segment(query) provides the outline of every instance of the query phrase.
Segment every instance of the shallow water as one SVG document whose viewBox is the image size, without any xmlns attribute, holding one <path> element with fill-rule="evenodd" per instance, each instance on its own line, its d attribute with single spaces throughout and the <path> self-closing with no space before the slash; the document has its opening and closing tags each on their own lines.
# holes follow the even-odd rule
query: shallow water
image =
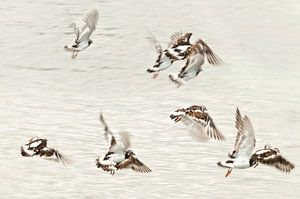
<svg viewBox="0 0 300 199">
<path fill-rule="evenodd" d="M 296 1 L 233 1 L 202 1 L 176 2 L 168 0 L 162 1 L 86 1 L 6 1 L 0 4 L 0 51 L 1 55 L 0 64 L 0 125 L 1 133 L 0 194 L 1 198 L 90 198 L 188 198 L 299 198 L 300 174 L 297 167 L 300 163 L 300 127 L 299 57 L 300 47 L 300 3 Z M 148 40 L 147 27 L 165 45 L 171 33 L 180 30 L 193 32 L 192 41 L 202 37 L 224 61 L 224 65 L 216 68 L 205 65 L 204 70 L 199 76 L 178 89 L 167 78 L 168 71 L 162 72 L 157 80 L 153 80 L 145 69 L 154 63 L 156 56 L 154 48 Z M 255 169 L 235 170 L 229 178 L 224 177 L 226 170 L 216 166 L 217 161 L 225 159 L 233 144 L 235 135 L 234 114 L 237 106 L 250 117 L 256 132 L 257 149 L 268 143 L 281 149 L 282 154 L 297 166 L 289 175 L 266 166 L 260 166 Z M 120 171 L 113 177 L 96 168 L 94 162 L 98 155 L 104 155 L 108 147 L 103 137 L 103 130 L 98 120 L 100 109 L 104 112 L 107 121 L 114 132 L 126 128 L 131 132 L 134 151 L 142 161 L 154 171 L 150 174 L 141 174 L 130 171 Z M 173 123 L 168 116 L 175 109 L 194 104 L 204 104 L 219 128 L 227 138 L 226 142 L 199 143 L 193 140 L 182 125 Z M 73 39 L 67 26 L 73 20 L 80 22 L 83 16 L 92 8 L 96 8 L 101 12 L 98 27 L 93 36 L 94 44 L 84 52 L 80 53 L 74 62 L 62 47 Z M 20 157 L 19 146 L 33 136 L 49 138 L 49 146 L 54 147 L 73 160 L 73 164 L 67 167 L 45 160 Z M 177 63 L 172 70 L 178 70 L 182 63 Z"/>
</svg>

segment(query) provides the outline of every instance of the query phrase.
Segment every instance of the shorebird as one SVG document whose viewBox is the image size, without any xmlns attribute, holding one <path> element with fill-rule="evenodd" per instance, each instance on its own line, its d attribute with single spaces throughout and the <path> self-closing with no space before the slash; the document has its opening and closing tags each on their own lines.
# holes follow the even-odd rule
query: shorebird
<svg viewBox="0 0 300 199">
<path fill-rule="evenodd" d="M 53 160 L 59 162 L 60 162 L 64 165 L 65 165 L 71 161 L 67 159 L 60 153 L 55 149 L 47 147 L 47 139 L 43 139 L 36 137 L 33 138 L 31 138 L 28 143 L 23 146 L 21 146 L 21 155 L 25 157 L 32 157 L 36 156 L 45 158 L 46 159 Z"/>
<path fill-rule="evenodd" d="M 207 109 L 205 106 L 201 105 L 192 105 L 191 107 L 185 108 L 177 109 L 174 114 L 170 114 L 170 118 L 176 122 L 182 121 L 188 128 L 189 132 L 200 142 L 204 142 L 212 138 L 218 140 L 222 141 L 226 139 L 225 138 L 216 126 L 213 120 L 207 112 L 206 113 Z"/>
<path fill-rule="evenodd" d="M 242 117 L 242 115 L 237 107 L 236 114 L 236 127 L 238 131 L 236 137 L 235 141 L 234 150 L 228 155 L 230 159 L 225 161 L 218 162 L 217 165 L 223 167 L 228 168 L 225 178 L 229 176 L 233 169 L 233 168 L 242 169 L 253 167 L 255 168 L 259 163 L 272 166 L 284 172 L 290 172 L 295 166 L 280 155 L 279 149 L 270 147 L 270 145 L 265 145 L 264 149 L 257 150 L 253 155 L 252 152 L 254 150 L 256 142 L 254 130 L 250 120 L 247 116 Z"/>
<path fill-rule="evenodd" d="M 78 52 L 82 51 L 88 47 L 93 43 L 93 40 L 91 39 L 90 38 L 93 32 L 96 28 L 96 26 L 98 22 L 99 14 L 97 10 L 95 9 L 91 11 L 90 11 L 83 20 L 85 24 L 83 26 L 81 29 L 81 31 L 75 23 L 73 23 L 69 26 L 72 27 L 76 36 L 74 44 L 70 45 L 67 45 L 64 47 L 66 51 L 68 51 L 72 52 L 72 59 L 75 59 L 77 56 Z"/>
<path fill-rule="evenodd" d="M 109 150 L 104 157 L 105 158 L 97 158 L 96 161 L 96 167 L 101 168 L 105 171 L 109 172 L 113 175 L 116 171 L 121 169 L 130 168 L 135 171 L 143 173 L 145 172 L 146 173 L 151 172 L 151 169 L 149 168 L 137 158 L 133 151 L 129 149 L 131 145 L 129 133 L 126 131 L 122 131 L 120 134 L 120 138 L 117 142 L 117 140 L 108 126 L 104 118 L 102 113 L 100 113 L 100 120 L 104 127 L 104 132 L 105 130 L 104 136 L 105 138 L 110 144 Z"/>
<path fill-rule="evenodd" d="M 176 61 L 185 59 L 187 50 L 190 46 L 192 46 L 189 41 L 192 34 L 193 33 L 189 33 L 175 32 L 171 37 L 171 41 L 170 41 L 167 49 L 163 50 L 163 49 L 160 44 L 150 31 L 148 31 L 151 36 L 151 40 L 155 45 L 156 51 L 157 49 L 158 56 L 155 62 L 155 65 L 147 69 L 147 72 L 152 73 L 154 73 L 153 79 L 157 77 L 160 71 L 165 70 L 168 68 Z"/>
<path fill-rule="evenodd" d="M 202 70 L 202 65 L 204 64 L 205 58 L 205 56 L 208 62 L 208 63 L 214 65 L 218 65 L 222 63 L 221 59 L 217 56 L 205 42 L 201 39 L 199 39 L 195 44 L 188 48 L 186 52 L 186 62 L 184 66 L 180 69 L 179 73 L 175 74 L 169 73 L 169 78 L 172 82 L 176 83 L 179 87 L 183 85 L 183 81 L 187 81 L 191 79 L 196 77 Z"/>
</svg>

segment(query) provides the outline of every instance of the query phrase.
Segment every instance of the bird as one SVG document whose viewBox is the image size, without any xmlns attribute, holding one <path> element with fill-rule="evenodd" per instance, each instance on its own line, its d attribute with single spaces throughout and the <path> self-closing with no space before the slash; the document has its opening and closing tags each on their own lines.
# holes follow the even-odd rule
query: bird
<svg viewBox="0 0 300 199">
<path fill-rule="evenodd" d="M 203 69 L 202 70 L 202 66 L 204 63 L 206 58 L 209 64 L 214 65 L 218 65 L 222 63 L 222 61 L 211 49 L 202 39 L 199 39 L 196 43 L 187 49 L 186 56 L 185 56 L 186 61 L 185 65 L 181 68 L 179 72 L 175 74 L 170 72 L 169 77 L 169 78 L 172 82 L 176 83 L 178 87 L 182 86 L 184 81 L 187 81 L 196 77 Z"/>
<path fill-rule="evenodd" d="M 20 147 L 21 153 L 22 156 L 27 157 L 32 157 L 36 156 L 45 158 L 46 159 L 53 160 L 59 162 L 60 162 L 64 165 L 69 164 L 71 161 L 65 157 L 59 152 L 55 149 L 51 148 L 47 146 L 47 139 L 37 138 L 39 137 L 34 137 L 30 139 L 28 143 L 23 146 Z"/>
<path fill-rule="evenodd" d="M 255 133 L 251 122 L 248 116 L 242 116 L 238 108 L 236 110 L 236 119 L 235 124 L 237 131 L 237 133 L 235 141 L 234 150 L 228 155 L 230 159 L 225 161 L 219 161 L 217 164 L 218 166 L 228 168 L 225 178 L 229 176 L 234 168 L 243 169 L 253 167 L 255 168 L 259 163 L 272 166 L 284 172 L 290 172 L 294 167 L 294 165 L 281 156 L 279 152 L 279 149 L 270 147 L 270 145 L 265 145 L 264 149 L 257 150 L 256 152 L 252 154 L 256 144 Z"/>
<path fill-rule="evenodd" d="M 153 171 L 138 159 L 133 151 L 129 149 L 131 146 L 131 144 L 129 132 L 125 131 L 120 132 L 120 138 L 118 141 L 108 126 L 103 116 L 102 112 L 100 112 L 100 118 L 99 116 L 100 121 L 104 127 L 104 132 L 105 130 L 104 137 L 110 144 L 109 150 L 103 158 L 98 157 L 96 160 L 96 166 L 101 169 L 108 172 L 112 175 L 114 175 L 116 171 L 121 169 L 130 168 L 135 171 L 143 173 L 148 173 Z"/>
<path fill-rule="evenodd" d="M 190 132 L 198 141 L 203 142 L 207 141 L 210 139 L 215 139 L 220 141 L 224 141 L 226 139 L 223 135 L 218 129 L 215 124 L 213 120 L 207 112 L 207 108 L 203 105 L 192 105 L 192 106 L 175 110 L 175 113 L 170 115 L 170 118 L 176 122 L 182 121 L 188 128 Z"/>
<path fill-rule="evenodd" d="M 147 69 L 147 72 L 152 73 L 154 73 L 153 79 L 157 77 L 160 71 L 166 70 L 168 68 L 176 61 L 185 59 L 187 50 L 191 45 L 190 41 L 189 41 L 192 34 L 193 33 L 188 33 L 176 32 L 172 34 L 170 38 L 171 40 L 169 43 L 168 48 L 164 50 L 163 49 L 161 45 L 150 31 L 148 29 L 149 35 L 150 33 L 152 43 L 154 43 L 158 56 L 155 62 L 155 65 Z"/>
<path fill-rule="evenodd" d="M 98 22 L 99 14 L 98 10 L 94 9 L 87 14 L 83 20 L 85 24 L 83 26 L 80 30 L 78 26 L 74 23 L 70 24 L 70 28 L 71 26 L 74 30 L 75 35 L 76 37 L 73 45 L 65 45 L 65 47 L 64 47 L 66 51 L 72 52 L 72 59 L 75 59 L 80 51 L 82 51 L 88 47 L 93 43 L 93 40 L 91 39 L 90 38 L 93 32 L 96 28 L 96 26 Z"/>
<path fill-rule="evenodd" d="M 251 159 L 256 163 L 254 166 L 254 168 L 258 166 L 259 163 L 267 165 L 272 166 L 284 172 L 290 172 L 295 166 L 287 160 L 281 155 L 279 150 L 278 148 L 274 148 L 267 144 L 267 145 L 264 146 L 264 149 L 257 150 L 252 156 Z"/>
</svg>

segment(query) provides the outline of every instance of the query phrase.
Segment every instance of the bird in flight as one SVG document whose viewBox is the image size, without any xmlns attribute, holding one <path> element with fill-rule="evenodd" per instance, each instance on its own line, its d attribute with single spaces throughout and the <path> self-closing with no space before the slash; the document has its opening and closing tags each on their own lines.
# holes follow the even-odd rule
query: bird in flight
<svg viewBox="0 0 300 199">
<path fill-rule="evenodd" d="M 74 29 L 75 37 L 76 35 L 74 43 L 71 45 L 65 45 L 65 47 L 64 47 L 66 51 L 72 52 L 72 59 L 75 59 L 80 51 L 82 51 L 88 47 L 93 43 L 93 40 L 91 39 L 90 38 L 93 32 L 96 28 L 96 26 L 98 22 L 99 15 L 98 10 L 94 9 L 95 10 L 90 11 L 83 20 L 85 24 L 83 26 L 80 30 L 76 23 L 73 23 L 69 26 L 72 27 Z"/>
<path fill-rule="evenodd" d="M 96 166 L 101 169 L 108 172 L 113 175 L 116 171 L 121 169 L 130 168 L 135 171 L 143 173 L 148 173 L 153 171 L 138 159 L 133 151 L 129 149 L 131 147 L 130 136 L 128 132 L 124 131 L 120 132 L 120 138 L 118 141 L 108 126 L 104 118 L 102 113 L 100 113 L 100 120 L 101 122 L 104 127 L 104 135 L 105 139 L 109 142 L 110 146 L 108 151 L 104 157 L 100 159 L 100 157 L 96 159 Z"/>
<path fill-rule="evenodd" d="M 255 167 L 261 164 L 272 166 L 284 172 L 289 172 L 295 167 L 292 163 L 288 161 L 282 156 L 277 148 L 273 148 L 269 145 L 265 145 L 264 149 L 257 150 L 255 153 L 252 153 L 254 149 L 256 144 L 255 133 L 251 122 L 248 116 L 242 116 L 238 108 L 237 107 L 236 114 L 236 120 L 235 125 L 237 129 L 237 133 L 235 141 L 234 150 L 228 155 L 230 159 L 225 161 L 221 161 L 217 163 L 218 166 L 228 168 L 228 170 L 225 177 L 228 177 L 234 168 L 241 169 L 249 168 L 251 167 Z"/>
</svg>

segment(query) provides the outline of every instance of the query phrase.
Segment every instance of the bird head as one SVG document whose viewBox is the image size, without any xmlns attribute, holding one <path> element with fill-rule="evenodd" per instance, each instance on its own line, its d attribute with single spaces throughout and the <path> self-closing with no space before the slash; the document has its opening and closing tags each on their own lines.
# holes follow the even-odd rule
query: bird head
<svg viewBox="0 0 300 199">
<path fill-rule="evenodd" d="M 125 157 L 126 159 L 133 155 L 135 155 L 132 150 L 127 150 L 125 154 Z"/>
</svg>

